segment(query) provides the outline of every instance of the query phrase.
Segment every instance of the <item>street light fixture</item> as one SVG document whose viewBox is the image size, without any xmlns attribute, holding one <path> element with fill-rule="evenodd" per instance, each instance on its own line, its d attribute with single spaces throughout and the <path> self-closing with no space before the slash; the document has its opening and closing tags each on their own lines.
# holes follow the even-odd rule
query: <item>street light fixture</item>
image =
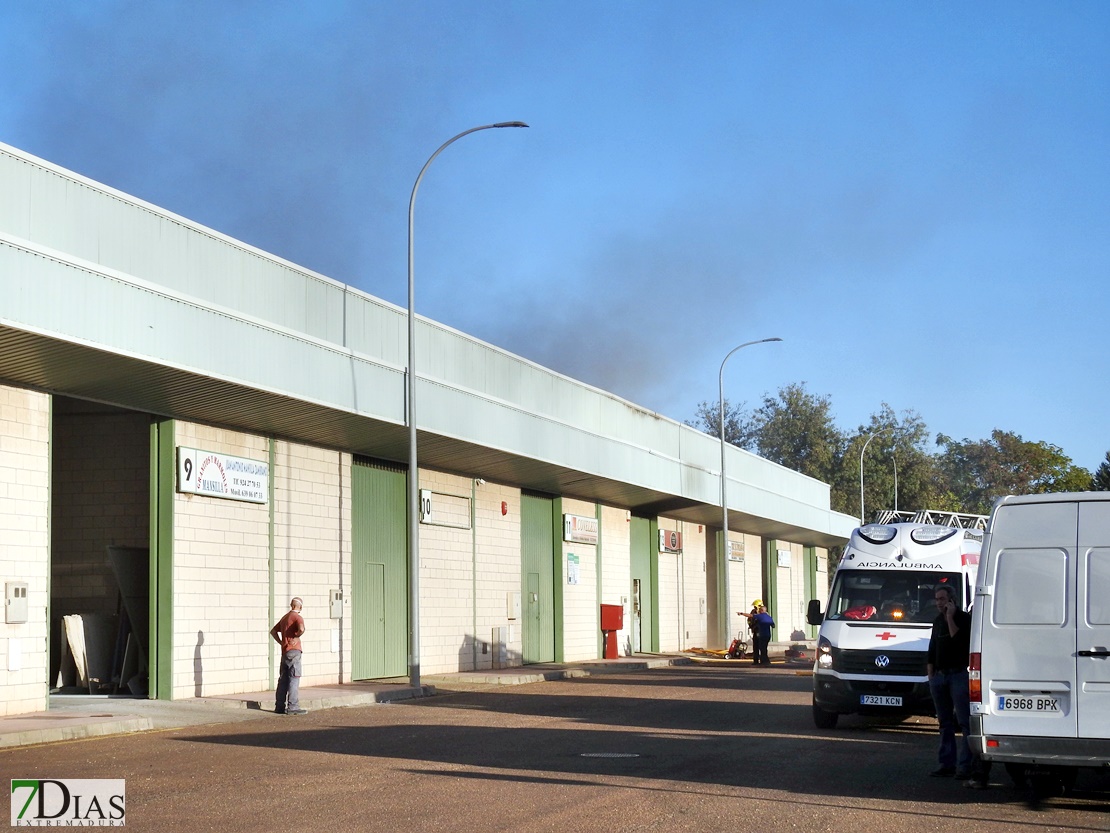
<svg viewBox="0 0 1110 833">
<path fill-rule="evenodd" d="M 419 581 L 419 510 L 417 439 L 417 427 L 415 415 L 415 389 L 416 385 L 415 338 L 414 225 L 414 207 L 418 189 L 426 171 L 439 154 L 454 142 L 474 132 L 495 128 L 528 127 L 524 122 L 512 121 L 474 127 L 456 135 L 438 148 L 426 162 L 416 178 L 410 199 L 408 218 L 408 361 L 406 385 L 406 413 L 409 430 L 408 509 L 408 553 L 410 573 L 409 661 L 410 683 L 415 689 L 420 687 Z"/>
<path fill-rule="evenodd" d="M 719 590 L 717 596 L 723 607 L 718 613 L 718 626 L 726 648 L 731 634 L 730 607 L 728 543 L 728 521 L 725 422 L 725 414 L 723 388 L 723 372 L 728 359 L 740 349 L 756 344 L 783 341 L 778 336 L 742 343 L 731 350 L 723 359 L 719 373 L 720 444 L 721 454 L 721 489 L 722 523 L 721 543 L 717 573 L 719 582 L 723 587 L 723 593 Z"/>
<path fill-rule="evenodd" d="M 864 444 L 860 454 L 860 503 L 861 507 L 860 516 L 860 521 L 861 525 L 865 524 L 864 483 L 863 464 L 864 454 L 868 446 L 872 439 L 881 434 L 895 430 L 893 426 L 889 426 L 881 429 L 871 434 Z M 895 493 L 897 502 L 897 481 L 895 481 Z"/>
</svg>

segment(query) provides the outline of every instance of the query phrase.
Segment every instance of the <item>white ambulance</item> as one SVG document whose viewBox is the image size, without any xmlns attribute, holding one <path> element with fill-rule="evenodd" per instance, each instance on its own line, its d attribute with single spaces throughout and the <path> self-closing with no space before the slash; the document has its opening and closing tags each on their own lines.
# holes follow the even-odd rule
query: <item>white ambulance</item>
<svg viewBox="0 0 1110 833">
<path fill-rule="evenodd" d="M 986 516 L 924 511 L 879 513 L 877 521 L 854 530 L 835 573 L 825 613 L 821 613 L 819 600 L 810 600 L 807 621 L 820 627 L 813 677 L 813 720 L 819 729 L 834 728 L 841 714 L 881 715 L 934 714 L 927 676 L 927 652 L 932 623 L 938 614 L 934 599 L 937 586 L 951 586 L 962 609 L 970 607 L 979 559 Z"/>
<path fill-rule="evenodd" d="M 1110 492 L 1008 496 L 995 503 L 987 527 L 973 610 L 971 649 L 972 748 L 987 759 L 1003 762 L 1017 783 L 1065 791 L 1075 779 L 1078 766 L 1110 767 Z"/>
</svg>

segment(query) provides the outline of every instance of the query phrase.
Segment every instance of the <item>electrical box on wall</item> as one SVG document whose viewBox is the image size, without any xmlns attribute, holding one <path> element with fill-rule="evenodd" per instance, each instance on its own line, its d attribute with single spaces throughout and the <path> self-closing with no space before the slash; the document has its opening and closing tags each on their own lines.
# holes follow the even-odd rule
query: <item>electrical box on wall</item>
<svg viewBox="0 0 1110 833">
<path fill-rule="evenodd" d="M 340 619 L 343 615 L 344 598 L 342 590 L 330 590 L 330 619 Z"/>
<path fill-rule="evenodd" d="M 507 595 L 507 618 L 510 620 L 516 620 L 520 618 L 521 614 L 521 592 L 509 592 Z"/>
<path fill-rule="evenodd" d="M 10 624 L 19 624 L 28 622 L 28 584 L 24 582 L 5 582 L 5 623 Z"/>
</svg>

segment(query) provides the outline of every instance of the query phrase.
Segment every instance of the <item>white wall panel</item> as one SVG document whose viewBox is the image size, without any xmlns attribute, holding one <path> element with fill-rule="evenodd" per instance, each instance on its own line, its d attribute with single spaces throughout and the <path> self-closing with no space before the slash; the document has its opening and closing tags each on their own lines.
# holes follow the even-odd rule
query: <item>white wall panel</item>
<svg viewBox="0 0 1110 833">
<path fill-rule="evenodd" d="M 404 424 L 404 369 L 408 362 L 406 311 L 2 144 L 0 147 L 0 324 L 203 375 L 397 425 Z M 702 433 L 439 324 L 417 320 L 417 416 L 422 431 L 709 506 L 720 501 L 719 442 Z M 829 510 L 829 486 L 738 449 L 728 447 L 729 505 L 737 513 L 835 536 L 847 536 L 852 520 Z"/>
</svg>

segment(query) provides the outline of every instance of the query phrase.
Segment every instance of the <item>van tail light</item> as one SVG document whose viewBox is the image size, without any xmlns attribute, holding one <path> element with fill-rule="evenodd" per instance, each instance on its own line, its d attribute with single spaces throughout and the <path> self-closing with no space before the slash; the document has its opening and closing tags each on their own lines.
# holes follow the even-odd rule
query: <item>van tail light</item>
<svg viewBox="0 0 1110 833">
<path fill-rule="evenodd" d="M 975 652 L 970 654 L 969 659 L 969 700 L 973 703 L 982 703 L 981 664 L 981 653 Z"/>
</svg>

